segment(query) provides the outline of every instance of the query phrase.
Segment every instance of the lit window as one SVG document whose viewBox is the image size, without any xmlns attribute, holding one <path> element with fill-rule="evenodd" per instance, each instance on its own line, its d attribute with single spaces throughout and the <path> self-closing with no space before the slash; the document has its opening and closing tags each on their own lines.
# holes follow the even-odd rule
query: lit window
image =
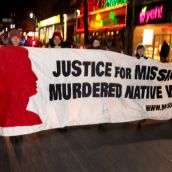
<svg viewBox="0 0 172 172">
<path fill-rule="evenodd" d="M 146 45 L 152 45 L 153 37 L 153 30 L 144 29 L 143 40 L 143 44 Z"/>
</svg>

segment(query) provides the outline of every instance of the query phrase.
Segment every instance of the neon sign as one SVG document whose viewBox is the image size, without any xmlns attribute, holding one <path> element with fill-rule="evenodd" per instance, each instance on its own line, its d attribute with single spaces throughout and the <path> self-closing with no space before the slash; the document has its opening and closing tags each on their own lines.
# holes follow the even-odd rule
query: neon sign
<svg viewBox="0 0 172 172">
<path fill-rule="evenodd" d="M 112 26 L 118 24 L 118 19 L 115 15 L 114 11 L 111 11 L 109 14 L 109 15 L 102 19 L 101 15 L 99 14 L 96 15 L 96 20 L 90 20 L 90 26 L 95 28 L 99 28 L 105 26 Z"/>
<path fill-rule="evenodd" d="M 88 13 L 88 28 L 89 32 L 91 31 L 95 31 L 109 29 L 122 28 L 126 26 L 127 8 L 127 4 L 124 4 L 119 7 L 120 6 L 117 6 L 106 8 L 99 10 L 98 10 Z M 84 30 L 84 22 L 83 15 L 81 15 L 77 17 L 77 20 L 76 27 L 77 32 L 83 32 Z"/>
<path fill-rule="evenodd" d="M 128 2 L 128 0 L 106 0 L 106 7 L 109 7 L 118 5 Z"/>
<path fill-rule="evenodd" d="M 43 20 L 39 22 L 39 26 L 40 28 L 43 27 L 51 25 L 60 23 L 60 15 L 56 15 L 58 16 L 54 16 L 47 19 Z"/>
<path fill-rule="evenodd" d="M 142 24 L 149 23 L 149 21 L 160 20 L 162 19 L 163 15 L 163 7 L 164 9 L 163 5 L 159 5 L 161 6 L 156 6 L 156 7 L 149 10 L 147 10 L 148 7 L 147 6 L 143 7 L 140 13 L 139 18 L 139 23 Z"/>
</svg>

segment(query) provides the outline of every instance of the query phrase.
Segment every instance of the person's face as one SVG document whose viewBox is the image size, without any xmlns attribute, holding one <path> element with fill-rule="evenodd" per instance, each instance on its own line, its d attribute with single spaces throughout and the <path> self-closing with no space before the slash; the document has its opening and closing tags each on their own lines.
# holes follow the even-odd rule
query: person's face
<svg viewBox="0 0 172 172">
<path fill-rule="evenodd" d="M 100 44 L 99 40 L 94 40 L 93 44 L 93 48 L 94 46 L 95 48 L 100 46 Z"/>
<path fill-rule="evenodd" d="M 139 50 L 138 48 L 138 52 L 139 56 L 143 56 L 144 54 L 144 48 L 140 48 Z"/>
<path fill-rule="evenodd" d="M 55 36 L 53 40 L 54 43 L 57 47 L 61 42 L 61 40 L 60 36 Z"/>
<path fill-rule="evenodd" d="M 20 43 L 21 39 L 19 38 L 20 37 L 14 36 L 11 38 L 11 42 L 13 46 L 18 46 Z"/>
</svg>

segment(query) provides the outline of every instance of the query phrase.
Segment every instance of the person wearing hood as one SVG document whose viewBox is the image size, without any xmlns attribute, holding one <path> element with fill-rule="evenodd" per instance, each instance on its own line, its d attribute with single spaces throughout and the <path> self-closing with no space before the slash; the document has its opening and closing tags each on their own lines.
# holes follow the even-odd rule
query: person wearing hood
<svg viewBox="0 0 172 172">
<path fill-rule="evenodd" d="M 63 40 L 60 32 L 54 32 L 54 33 L 50 41 L 49 46 L 52 48 L 63 48 Z"/>
<path fill-rule="evenodd" d="M 166 41 L 167 40 L 164 40 L 162 46 L 161 45 L 160 56 L 160 61 L 163 63 L 168 62 L 167 58 L 169 54 L 170 48 Z"/>
<path fill-rule="evenodd" d="M 16 29 L 12 29 L 9 33 L 9 44 L 15 46 L 20 46 L 21 39 L 21 35 L 19 31 Z"/>
</svg>

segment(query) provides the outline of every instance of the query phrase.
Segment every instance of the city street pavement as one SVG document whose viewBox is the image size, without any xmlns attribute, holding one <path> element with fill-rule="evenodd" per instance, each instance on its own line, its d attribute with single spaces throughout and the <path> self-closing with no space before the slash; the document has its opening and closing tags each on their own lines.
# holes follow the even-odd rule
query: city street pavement
<svg viewBox="0 0 172 172">
<path fill-rule="evenodd" d="M 162 122 L 151 121 L 143 124 L 141 128 L 137 128 L 137 124 L 136 122 L 117 124 L 110 124 L 105 128 L 101 128 L 96 125 L 80 127 L 72 127 L 67 130 L 69 131 L 61 131 L 57 129 L 41 132 L 23 136 L 23 138 L 19 137 L 15 138 L 4 137 L 0 137 L 0 172 L 172 172 L 172 121 L 160 121 Z"/>
</svg>

